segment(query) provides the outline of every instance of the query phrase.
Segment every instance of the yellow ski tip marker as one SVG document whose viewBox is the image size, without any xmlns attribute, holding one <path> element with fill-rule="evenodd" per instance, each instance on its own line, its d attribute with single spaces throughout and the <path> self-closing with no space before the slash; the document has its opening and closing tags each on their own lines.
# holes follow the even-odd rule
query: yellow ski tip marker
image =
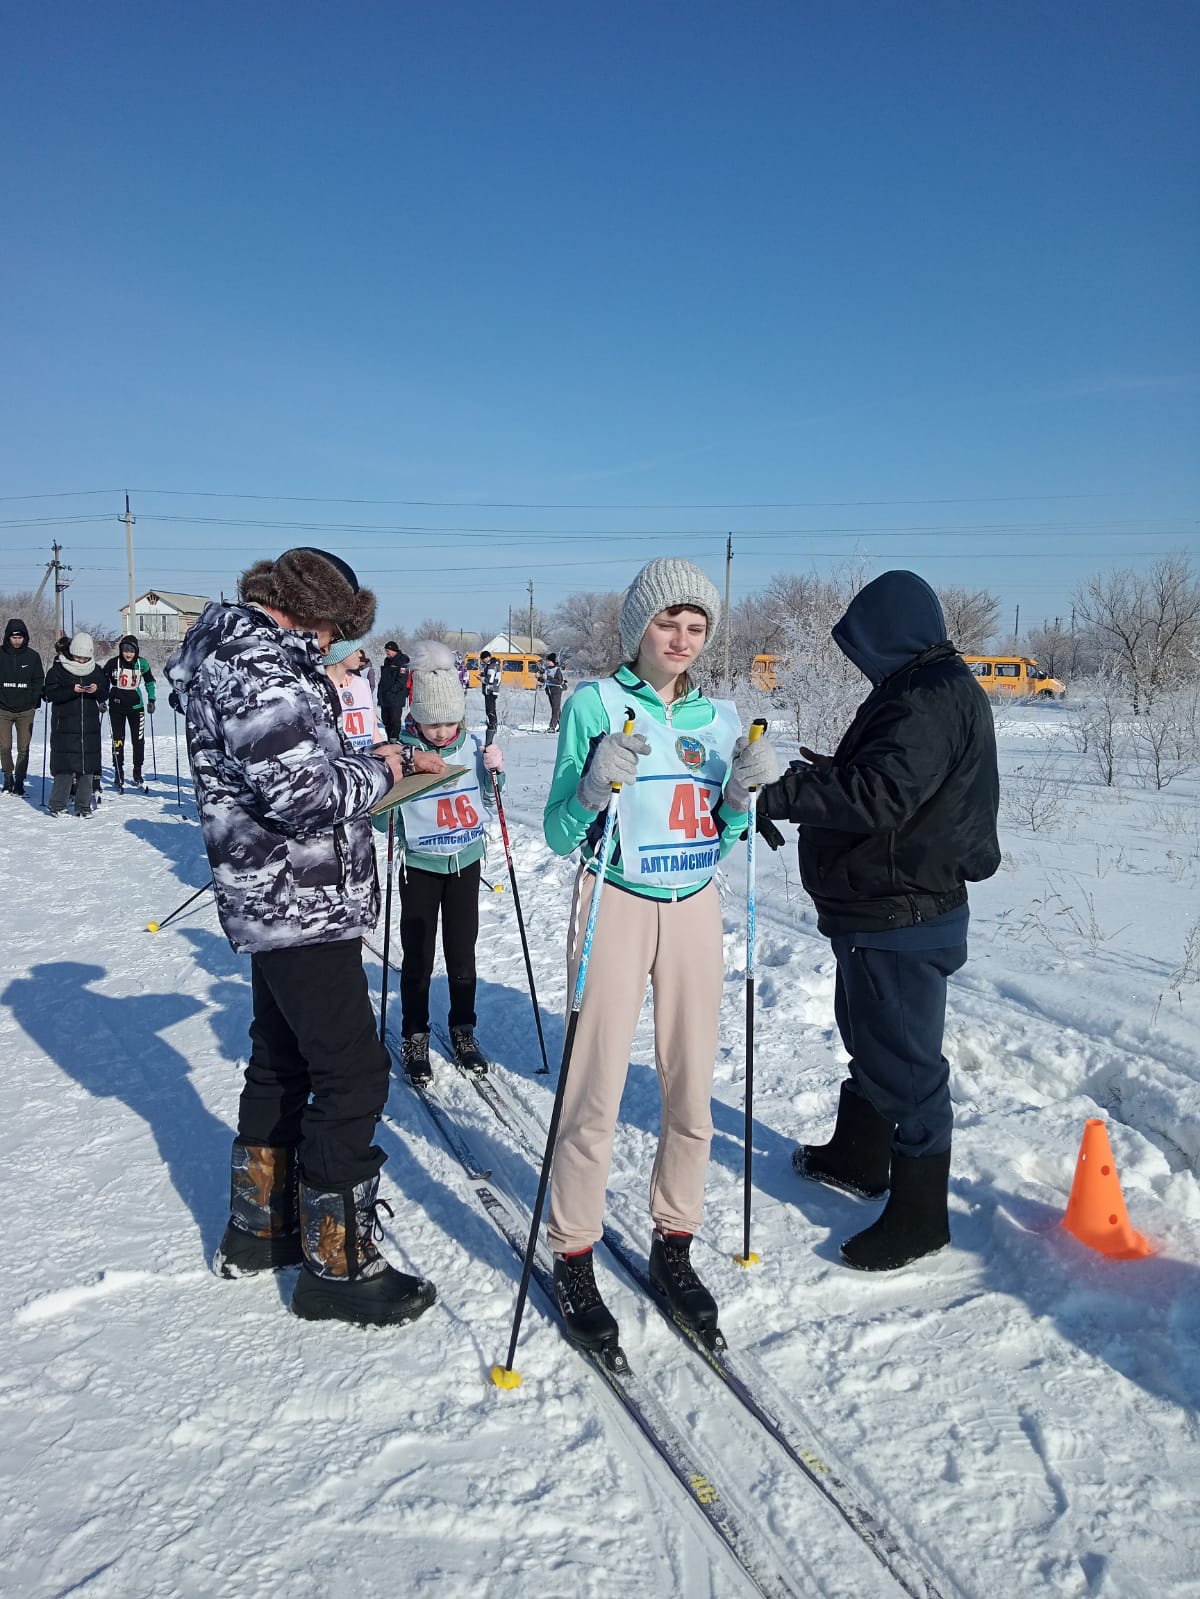
<svg viewBox="0 0 1200 1599">
<path fill-rule="evenodd" d="M 762 737 L 766 730 L 768 725 L 766 719 L 762 718 L 758 718 L 753 721 L 750 728 L 748 736 L 748 742 L 753 743 Z"/>
<path fill-rule="evenodd" d="M 519 1373 L 512 1369 L 496 1364 L 491 1369 L 491 1376 L 494 1384 L 504 1390 L 513 1390 L 521 1385 L 521 1378 Z"/>
<path fill-rule="evenodd" d="M 146 930 L 152 933 L 157 933 L 159 930 L 159 923 L 155 921 L 152 921 L 146 924 Z"/>
<path fill-rule="evenodd" d="M 734 1254 L 733 1257 L 734 1262 L 745 1269 L 749 1268 L 760 1263 L 761 1257 L 757 1252 L 750 1251 L 749 1255 L 745 1256 Z"/>
</svg>

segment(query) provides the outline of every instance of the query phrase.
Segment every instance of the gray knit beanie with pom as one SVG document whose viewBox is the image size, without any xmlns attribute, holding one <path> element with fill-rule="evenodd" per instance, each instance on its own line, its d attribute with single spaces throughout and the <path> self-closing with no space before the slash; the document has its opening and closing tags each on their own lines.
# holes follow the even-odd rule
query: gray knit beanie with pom
<svg viewBox="0 0 1200 1599">
<path fill-rule="evenodd" d="M 410 658 L 412 681 L 410 713 L 417 725 L 445 725 L 462 722 L 465 715 L 465 696 L 458 674 L 452 649 L 438 640 L 422 640 L 412 647 Z"/>
<path fill-rule="evenodd" d="M 636 576 L 625 594 L 619 619 L 619 630 L 623 654 L 628 661 L 635 660 L 647 627 L 655 615 L 673 606 L 686 605 L 703 611 L 709 620 L 705 648 L 713 641 L 722 608 L 716 588 L 701 569 L 684 558 L 657 558 L 647 563 Z"/>
</svg>

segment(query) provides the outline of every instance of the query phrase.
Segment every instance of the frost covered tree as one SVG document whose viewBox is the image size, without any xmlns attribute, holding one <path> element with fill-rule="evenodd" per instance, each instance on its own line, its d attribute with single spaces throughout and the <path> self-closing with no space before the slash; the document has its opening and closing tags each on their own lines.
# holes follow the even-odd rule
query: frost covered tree
<svg viewBox="0 0 1200 1599">
<path fill-rule="evenodd" d="M 1160 558 L 1145 573 L 1123 568 L 1087 579 L 1075 596 L 1076 609 L 1102 646 L 1110 666 L 1128 686 L 1134 716 L 1153 703 L 1156 694 L 1185 680 L 1194 667 L 1200 640 L 1200 586 L 1192 572 L 1188 554 L 1179 552 Z"/>
<path fill-rule="evenodd" d="M 999 599 L 987 590 L 971 591 L 959 585 L 948 585 L 934 588 L 945 616 L 948 637 L 960 652 L 974 654 L 984 652 L 995 632 L 999 610 Z"/>
<path fill-rule="evenodd" d="M 561 659 L 569 666 L 572 677 L 602 675 L 611 671 L 621 660 L 621 651 L 618 621 L 623 594 L 619 592 L 577 592 L 565 598 L 556 609 L 549 623 L 549 637 Z"/>
</svg>

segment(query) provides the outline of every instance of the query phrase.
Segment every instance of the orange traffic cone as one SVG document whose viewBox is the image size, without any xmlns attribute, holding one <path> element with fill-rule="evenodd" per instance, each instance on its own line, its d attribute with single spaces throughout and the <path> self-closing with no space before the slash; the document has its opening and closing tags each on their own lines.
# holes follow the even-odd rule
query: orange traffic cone
<svg viewBox="0 0 1200 1599">
<path fill-rule="evenodd" d="M 1134 1229 L 1129 1219 L 1104 1122 L 1100 1119 L 1088 1119 L 1085 1124 L 1076 1170 L 1062 1226 L 1086 1246 L 1113 1259 L 1136 1259 L 1152 1254 L 1154 1249 L 1147 1239 Z"/>
</svg>

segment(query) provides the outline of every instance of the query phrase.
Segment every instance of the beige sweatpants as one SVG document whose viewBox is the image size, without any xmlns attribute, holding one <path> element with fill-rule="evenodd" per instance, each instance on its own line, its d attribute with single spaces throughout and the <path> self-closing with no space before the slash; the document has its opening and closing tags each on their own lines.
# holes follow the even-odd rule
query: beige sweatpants
<svg viewBox="0 0 1200 1599">
<path fill-rule="evenodd" d="M 721 912 L 717 887 L 712 883 L 683 902 L 648 900 L 606 885 L 600 905 L 554 1155 L 548 1223 L 548 1244 L 558 1254 L 586 1249 L 602 1237 L 605 1196 L 616 1125 L 634 1037 L 649 978 L 653 989 L 656 1064 L 662 1101 L 659 1141 L 650 1184 L 650 1214 L 661 1228 L 695 1233 L 701 1224 L 704 1188 L 712 1135 L 711 1099 L 724 971 Z M 575 902 L 568 947 L 568 1004 L 574 992 L 580 950 L 596 877 L 582 867 L 575 886 Z"/>
</svg>

